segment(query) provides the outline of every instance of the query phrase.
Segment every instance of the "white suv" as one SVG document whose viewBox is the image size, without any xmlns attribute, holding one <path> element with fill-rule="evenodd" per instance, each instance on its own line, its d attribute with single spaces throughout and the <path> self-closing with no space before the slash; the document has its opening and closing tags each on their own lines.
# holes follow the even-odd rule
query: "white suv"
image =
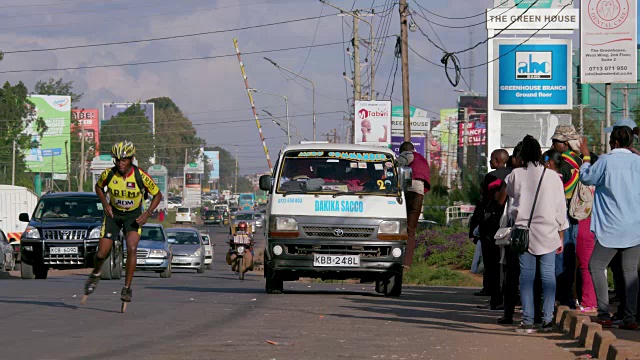
<svg viewBox="0 0 640 360">
<path fill-rule="evenodd" d="M 177 208 L 176 217 L 176 221 L 175 219 L 176 224 L 186 223 L 190 223 L 191 224 L 195 223 L 195 217 L 190 208 L 186 207 L 179 207 Z"/>
</svg>

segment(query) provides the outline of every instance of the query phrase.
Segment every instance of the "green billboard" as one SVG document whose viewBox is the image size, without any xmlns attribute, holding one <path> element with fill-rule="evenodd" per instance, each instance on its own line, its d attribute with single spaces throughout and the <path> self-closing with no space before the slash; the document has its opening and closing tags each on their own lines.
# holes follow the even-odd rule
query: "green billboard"
<svg viewBox="0 0 640 360">
<path fill-rule="evenodd" d="M 71 100 L 69 96 L 60 96 L 32 95 L 28 98 L 35 106 L 34 117 L 43 119 L 46 123 L 47 129 L 41 137 L 37 134 L 35 122 L 31 122 L 24 133 L 32 135 L 32 141 L 38 143 L 37 147 L 26 151 L 25 155 L 26 165 L 31 172 L 67 173 L 67 152 L 69 151 L 70 141 L 71 109 Z M 65 141 L 67 143 L 65 151 Z"/>
</svg>

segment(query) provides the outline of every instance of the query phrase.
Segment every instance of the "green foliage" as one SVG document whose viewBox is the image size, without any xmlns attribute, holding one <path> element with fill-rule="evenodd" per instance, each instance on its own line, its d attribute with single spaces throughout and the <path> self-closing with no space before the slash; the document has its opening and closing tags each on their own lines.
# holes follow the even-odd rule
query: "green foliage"
<svg viewBox="0 0 640 360">
<path fill-rule="evenodd" d="M 164 110 L 170 110 L 176 113 L 181 113 L 181 111 L 179 107 L 173 102 L 171 98 L 167 97 L 156 97 L 158 98 L 153 98 L 146 101 L 148 103 L 154 103 L 154 107 L 155 111 Z"/>
<path fill-rule="evenodd" d="M 42 135 L 46 130 L 46 125 L 42 118 L 34 118 L 33 105 L 28 98 L 28 91 L 24 84 L 21 82 L 13 86 L 7 81 L 0 90 L 0 183 L 7 184 L 11 184 L 12 164 L 12 152 L 14 139 L 16 143 L 16 185 L 26 186 L 33 188 L 33 176 L 25 173 L 27 169 L 24 160 L 24 153 L 38 144 L 32 142 L 32 134 L 25 134 L 24 132 L 27 127 L 31 127 L 34 122 L 36 123 L 36 135 Z"/>
<path fill-rule="evenodd" d="M 100 153 L 109 154 L 113 145 L 118 142 L 125 140 L 130 140 L 136 145 L 136 158 L 140 167 L 144 169 L 149 168 L 149 160 L 153 155 L 153 138 L 151 124 L 145 115 L 144 111 L 138 103 L 133 105 L 104 123 L 101 130 L 100 141 Z"/>
<path fill-rule="evenodd" d="M 433 267 L 423 262 L 421 263 L 414 263 L 412 267 L 404 273 L 403 283 L 408 284 L 435 286 L 456 286 L 475 287 L 480 285 L 481 283 L 472 276 L 463 272 L 446 267 Z"/>
<path fill-rule="evenodd" d="M 34 94 L 45 95 L 52 95 L 71 96 L 71 104 L 74 108 L 82 98 L 84 93 L 77 94 L 73 92 L 73 81 L 64 82 L 62 78 L 56 79 L 51 77 L 46 81 L 39 81 L 35 84 L 34 89 Z"/>
</svg>

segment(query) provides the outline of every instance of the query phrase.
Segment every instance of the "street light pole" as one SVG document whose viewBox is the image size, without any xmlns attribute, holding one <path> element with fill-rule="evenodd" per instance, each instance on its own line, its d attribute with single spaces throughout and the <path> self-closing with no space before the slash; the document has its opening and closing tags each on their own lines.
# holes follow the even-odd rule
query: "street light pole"
<svg viewBox="0 0 640 360">
<path fill-rule="evenodd" d="M 313 111 L 312 109 L 313 115 L 313 139 L 315 142 L 316 138 L 316 120 L 315 99 L 316 95 L 315 88 L 315 82 L 301 75 L 290 70 L 279 65 L 274 61 L 266 57 L 263 58 L 268 61 L 278 68 L 303 79 L 311 83 L 312 87 L 312 92 L 313 96 L 312 103 Z"/>
<path fill-rule="evenodd" d="M 261 91 L 258 90 L 254 88 L 251 88 L 248 90 L 256 93 L 260 93 L 273 96 L 281 97 L 285 100 L 286 113 L 287 131 L 288 145 L 291 145 L 290 126 L 289 115 L 288 100 L 287 96 L 278 94 Z"/>
</svg>

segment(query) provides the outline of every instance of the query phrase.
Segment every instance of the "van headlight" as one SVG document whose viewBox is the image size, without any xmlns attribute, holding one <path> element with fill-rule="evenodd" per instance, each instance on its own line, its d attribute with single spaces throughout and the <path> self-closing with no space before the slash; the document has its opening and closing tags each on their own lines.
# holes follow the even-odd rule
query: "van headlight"
<svg viewBox="0 0 640 360">
<path fill-rule="evenodd" d="M 99 227 L 95 227 L 97 228 L 92 229 L 89 234 L 87 238 L 88 239 L 99 239 L 101 236 L 101 228 Z"/>
<path fill-rule="evenodd" d="M 378 233 L 383 234 L 398 234 L 400 231 L 400 222 L 398 221 L 382 221 L 379 226 Z"/>
<path fill-rule="evenodd" d="M 296 220 L 296 219 L 288 217 L 278 217 L 275 222 L 276 224 L 276 230 L 281 231 L 294 231 L 298 230 L 298 224 Z"/>
<path fill-rule="evenodd" d="M 149 254 L 149 257 L 159 258 L 163 258 L 167 256 L 167 252 L 164 250 L 159 250 L 155 249 L 157 250 L 151 250 Z"/>
<path fill-rule="evenodd" d="M 35 239 L 39 240 L 41 238 L 40 235 L 39 231 L 34 227 L 30 226 L 28 226 L 25 231 L 24 234 L 25 239 Z"/>
</svg>

